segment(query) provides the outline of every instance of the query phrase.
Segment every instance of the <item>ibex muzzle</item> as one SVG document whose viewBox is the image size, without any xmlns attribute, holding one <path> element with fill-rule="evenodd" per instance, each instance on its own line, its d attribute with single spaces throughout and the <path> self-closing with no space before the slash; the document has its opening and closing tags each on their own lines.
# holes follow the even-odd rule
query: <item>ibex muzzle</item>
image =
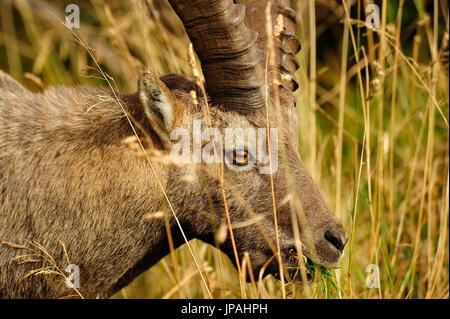
<svg viewBox="0 0 450 319">
<path fill-rule="evenodd" d="M 266 46 L 264 16 L 265 2 L 245 0 L 247 7 L 248 25 L 259 33 L 251 32 L 246 25 L 244 5 L 235 5 L 231 0 L 214 1 L 208 0 L 180 1 L 170 0 L 171 4 L 183 22 L 202 64 L 208 99 L 194 82 L 177 75 L 168 75 L 159 79 L 150 72 L 143 72 L 139 79 L 138 92 L 132 96 L 93 87 L 51 88 L 40 94 L 32 94 L 9 76 L 0 72 L 0 226 L 0 297 L 62 297 L 71 293 L 56 275 L 26 276 L 34 269 L 58 267 L 63 270 L 69 261 L 79 267 L 80 283 L 79 292 L 85 297 L 109 297 L 167 254 L 170 249 L 164 215 L 155 212 L 165 211 L 175 248 L 184 243 L 180 227 L 188 239 L 198 238 L 221 248 L 235 264 L 248 253 L 255 276 L 279 273 L 278 259 L 286 267 L 298 265 L 292 255 L 304 254 L 312 261 L 325 267 L 336 266 L 341 260 L 347 237 L 341 224 L 329 209 L 316 185 L 302 164 L 298 153 L 297 126 L 292 91 L 297 88 L 294 73 L 299 65 L 295 57 L 300 47 L 294 33 L 296 26 L 295 16 L 285 0 L 272 5 L 272 20 L 282 13 L 285 29 L 274 39 L 277 64 L 270 79 L 270 90 L 277 89 L 280 104 L 271 95 L 266 106 L 263 69 Z M 222 132 L 227 128 L 260 129 L 268 127 L 268 118 L 270 128 L 278 129 L 277 139 L 269 142 L 278 145 L 277 170 L 271 174 L 260 174 L 258 161 L 247 160 L 256 157 L 246 145 L 237 153 L 223 145 L 216 152 L 234 158 L 220 163 L 173 163 L 169 154 L 176 141 L 170 137 L 174 129 L 183 128 L 192 134 L 195 120 L 204 128 L 213 127 Z M 53 257 L 54 264 L 45 258 L 35 258 L 35 247 Z M 291 76 L 292 82 L 279 81 L 280 73 Z M 281 259 L 273 258 L 277 253 L 278 239 Z M 196 91 L 197 100 L 193 100 L 191 91 Z M 274 205 L 276 210 L 277 226 L 274 221 Z M 300 241 L 302 252 L 297 251 Z"/>
</svg>

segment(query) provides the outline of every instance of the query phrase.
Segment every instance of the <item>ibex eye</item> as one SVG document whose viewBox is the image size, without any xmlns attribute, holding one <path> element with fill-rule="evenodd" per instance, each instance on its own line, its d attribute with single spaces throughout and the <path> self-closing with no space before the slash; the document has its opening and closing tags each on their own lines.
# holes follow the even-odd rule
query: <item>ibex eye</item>
<svg viewBox="0 0 450 319">
<path fill-rule="evenodd" d="M 234 150 L 227 152 L 227 162 L 237 166 L 244 166 L 250 163 L 255 163 L 254 159 L 252 155 L 248 150 L 244 149 L 236 149 L 238 150 Z"/>
</svg>

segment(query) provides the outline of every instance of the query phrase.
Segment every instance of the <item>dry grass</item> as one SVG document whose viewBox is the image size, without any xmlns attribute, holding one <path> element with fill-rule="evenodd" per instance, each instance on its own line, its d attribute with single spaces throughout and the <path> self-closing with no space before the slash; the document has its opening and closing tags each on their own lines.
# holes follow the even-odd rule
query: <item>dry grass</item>
<svg viewBox="0 0 450 319">
<path fill-rule="evenodd" d="M 115 298 L 208 298 L 210 292 L 214 298 L 281 298 L 285 293 L 287 298 L 449 298 L 449 243 L 448 239 L 449 193 L 449 135 L 448 42 L 449 26 L 448 3 L 443 1 L 380 1 L 381 29 L 365 28 L 364 8 L 368 1 L 342 1 L 299 1 L 296 9 L 300 22 L 299 34 L 303 47 L 299 56 L 301 67 L 298 73 L 301 88 L 296 92 L 301 156 L 334 210 L 344 223 L 350 237 L 340 269 L 322 272 L 317 269 L 306 269 L 316 277 L 312 285 L 304 287 L 288 283 L 285 287 L 271 277 L 245 284 L 241 281 L 249 267 L 248 260 L 243 260 L 238 274 L 228 259 L 215 249 L 196 240 L 190 242 L 191 252 L 186 245 L 172 253 L 117 294 Z M 37 91 L 49 85 L 80 83 L 107 86 L 94 61 L 110 76 L 122 91 L 135 92 L 138 72 L 146 68 L 162 75 L 170 72 L 191 75 L 192 71 L 187 54 L 189 42 L 180 23 L 165 1 L 150 0 L 120 1 L 79 1 L 82 24 L 77 32 L 90 48 L 92 57 L 56 17 L 63 19 L 65 5 L 73 1 L 6 0 L 0 3 L 0 68 L 8 72 L 31 89 Z M 379 289 L 366 288 L 366 266 L 377 263 L 380 271 Z M 326 19 L 315 15 L 314 5 L 323 12 L 329 9 L 334 13 Z M 328 35 L 333 37 L 335 44 L 325 44 L 321 37 Z M 201 280 L 197 267 L 201 268 L 206 284 Z"/>
<path fill-rule="evenodd" d="M 72 282 L 72 279 L 68 277 L 63 267 L 62 269 L 44 246 L 35 242 L 27 241 L 26 245 L 9 242 L 0 243 L 14 249 L 19 250 L 22 254 L 16 256 L 12 261 L 18 264 L 30 264 L 37 268 L 32 269 L 25 274 L 22 280 L 24 280 L 30 277 L 41 276 L 47 276 L 53 281 L 63 282 L 65 284 Z M 72 284 L 71 286 L 72 294 L 62 296 L 61 299 L 70 298 L 83 298 L 83 297 L 79 290 Z M 65 261 L 69 266 L 71 263 L 65 244 L 60 241 L 59 243 L 64 255 Z"/>
</svg>

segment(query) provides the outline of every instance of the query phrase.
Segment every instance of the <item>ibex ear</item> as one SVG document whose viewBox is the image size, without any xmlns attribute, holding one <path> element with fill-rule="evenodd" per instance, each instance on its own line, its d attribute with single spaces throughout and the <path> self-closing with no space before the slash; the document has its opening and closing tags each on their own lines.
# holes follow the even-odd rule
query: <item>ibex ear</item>
<svg viewBox="0 0 450 319">
<path fill-rule="evenodd" d="M 159 78 L 154 74 L 148 71 L 145 71 L 140 75 L 138 83 L 138 96 L 147 117 L 153 130 L 157 133 L 164 145 L 170 141 L 169 137 L 169 133 L 174 123 L 175 103 L 175 98 L 171 92 Z"/>
</svg>

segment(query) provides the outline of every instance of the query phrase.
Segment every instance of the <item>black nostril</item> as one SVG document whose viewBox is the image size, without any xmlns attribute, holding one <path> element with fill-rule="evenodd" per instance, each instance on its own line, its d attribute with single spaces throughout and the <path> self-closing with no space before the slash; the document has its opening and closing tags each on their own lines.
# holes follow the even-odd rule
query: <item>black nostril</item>
<svg viewBox="0 0 450 319">
<path fill-rule="evenodd" d="M 325 233 L 325 239 L 326 239 L 335 247 L 341 252 L 343 251 L 345 244 L 342 240 L 339 234 L 339 233 L 336 232 L 331 230 L 327 230 Z"/>
</svg>

